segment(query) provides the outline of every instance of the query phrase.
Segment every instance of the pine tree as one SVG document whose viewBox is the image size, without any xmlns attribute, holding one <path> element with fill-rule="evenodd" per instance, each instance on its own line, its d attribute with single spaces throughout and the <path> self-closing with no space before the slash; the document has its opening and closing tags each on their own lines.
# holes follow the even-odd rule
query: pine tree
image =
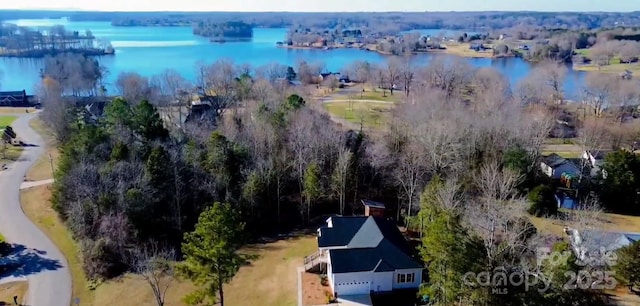
<svg viewBox="0 0 640 306">
<path fill-rule="evenodd" d="M 245 256 L 239 254 L 238 250 L 241 246 L 244 223 L 240 222 L 238 216 L 229 204 L 216 203 L 212 206 L 204 210 L 200 215 L 194 231 L 186 234 L 181 248 L 186 260 L 178 266 L 178 273 L 202 287 L 186 296 L 185 301 L 191 305 L 201 304 L 212 305 L 218 300 L 221 306 L 224 306 L 223 284 L 228 283 L 237 272 L 239 268 L 246 260 Z"/>
</svg>

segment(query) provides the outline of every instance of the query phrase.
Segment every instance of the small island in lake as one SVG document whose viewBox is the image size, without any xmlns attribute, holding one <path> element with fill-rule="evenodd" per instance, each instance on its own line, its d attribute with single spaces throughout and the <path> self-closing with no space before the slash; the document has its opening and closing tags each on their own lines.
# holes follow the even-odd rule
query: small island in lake
<svg viewBox="0 0 640 306">
<path fill-rule="evenodd" d="M 193 25 L 193 34 L 209 38 L 211 42 L 223 42 L 246 41 L 250 41 L 253 36 L 253 25 L 242 22 L 228 22 L 218 23 L 207 21 L 201 21 Z"/>
<path fill-rule="evenodd" d="M 47 56 L 53 56 L 63 53 L 67 53 L 80 54 L 86 56 L 92 56 L 113 55 L 115 51 L 109 42 L 97 39 L 88 29 L 84 34 L 77 31 L 67 31 L 64 27 L 59 25 L 44 29 L 34 29 L 23 27 L 19 27 L 13 24 L 2 24 L 0 27 L 0 57 L 41 58 Z"/>
</svg>

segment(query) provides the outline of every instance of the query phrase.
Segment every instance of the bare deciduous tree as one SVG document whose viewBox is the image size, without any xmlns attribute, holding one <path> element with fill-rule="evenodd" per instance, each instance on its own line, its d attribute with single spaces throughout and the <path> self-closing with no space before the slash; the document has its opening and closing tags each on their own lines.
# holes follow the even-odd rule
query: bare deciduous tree
<svg viewBox="0 0 640 306">
<path fill-rule="evenodd" d="M 274 82 L 280 79 L 287 79 L 287 74 L 288 66 L 276 63 L 272 63 L 261 67 L 258 67 L 257 71 L 257 75 L 261 78 L 269 81 L 273 83 Z"/>
<path fill-rule="evenodd" d="M 583 90 L 583 103 L 591 107 L 594 115 L 598 117 L 602 116 L 606 109 L 611 106 L 611 97 L 612 93 L 615 89 L 616 77 L 614 76 L 602 74 L 588 74 L 586 77 L 586 86 Z"/>
<path fill-rule="evenodd" d="M 173 283 L 174 275 L 174 262 L 176 259 L 175 251 L 161 248 L 156 242 L 151 242 L 148 246 L 140 250 L 135 251 L 132 255 L 131 262 L 131 266 L 136 274 L 140 275 L 148 284 L 151 288 L 158 306 L 165 306 L 165 301 L 166 293 Z"/>
<path fill-rule="evenodd" d="M 404 147 L 398 160 L 398 164 L 394 171 L 394 175 L 402 194 L 407 202 L 407 216 L 410 217 L 413 215 L 413 211 L 417 208 L 417 204 L 414 208 L 414 203 L 418 198 L 421 191 L 426 181 L 428 172 L 427 171 L 425 156 L 421 147 L 411 143 Z"/>
<path fill-rule="evenodd" d="M 332 187 L 334 191 L 338 197 L 339 201 L 339 207 L 340 214 L 344 214 L 344 212 L 346 201 L 348 178 L 350 174 L 350 167 L 352 160 L 352 153 L 347 149 L 341 149 L 338 156 L 333 173 L 332 178 Z"/>
<path fill-rule="evenodd" d="M 126 99 L 129 103 L 134 104 L 139 102 L 144 99 L 149 100 L 153 100 L 152 93 L 152 89 L 148 78 L 142 76 L 136 73 L 132 72 L 121 72 L 116 81 L 116 86 L 120 95 Z"/>
<path fill-rule="evenodd" d="M 72 121 L 74 105 L 72 105 L 62 97 L 63 90 L 57 81 L 46 76 L 38 86 L 37 85 L 36 91 L 42 104 L 44 109 L 42 115 L 43 120 L 52 130 L 57 140 L 63 142 L 67 140 L 71 132 L 70 122 Z"/>
<path fill-rule="evenodd" d="M 484 244 L 487 265 L 489 270 L 502 265 L 514 265 L 513 258 L 517 258 L 528 250 L 528 243 L 533 227 L 524 217 L 524 200 L 515 197 L 516 187 L 520 180 L 519 175 L 508 169 L 501 169 L 497 162 L 489 162 L 482 167 L 476 179 L 476 183 L 479 193 L 479 197 L 467 205 L 465 209 L 467 222 Z"/>
</svg>

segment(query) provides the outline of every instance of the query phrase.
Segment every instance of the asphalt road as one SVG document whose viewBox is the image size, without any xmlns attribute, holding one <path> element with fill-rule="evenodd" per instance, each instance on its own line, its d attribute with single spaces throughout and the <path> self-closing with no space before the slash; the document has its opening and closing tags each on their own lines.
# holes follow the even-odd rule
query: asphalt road
<svg viewBox="0 0 640 306">
<path fill-rule="evenodd" d="M 67 261 L 59 250 L 48 237 L 35 226 L 24 214 L 21 208 L 19 196 L 20 186 L 28 170 L 44 151 L 44 140 L 27 124 L 37 114 L 23 114 L 11 125 L 22 141 L 33 146 L 25 147 L 20 160 L 9 165 L 9 169 L 0 172 L 0 231 L 8 241 L 16 245 L 17 252 L 4 260 L 12 261 L 20 267 L 9 275 L 15 277 L 26 277 L 29 284 L 28 295 L 26 301 L 29 306 L 69 306 L 71 303 L 72 283 Z"/>
</svg>

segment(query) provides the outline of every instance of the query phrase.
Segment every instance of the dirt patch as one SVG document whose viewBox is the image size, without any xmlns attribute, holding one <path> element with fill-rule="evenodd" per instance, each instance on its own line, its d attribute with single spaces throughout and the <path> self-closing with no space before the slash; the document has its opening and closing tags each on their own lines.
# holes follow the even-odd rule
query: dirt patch
<svg viewBox="0 0 640 306">
<path fill-rule="evenodd" d="M 13 282 L 7 283 L 0 285 L 0 306 L 7 305 L 15 305 L 13 297 L 17 295 L 17 300 L 20 304 L 23 301 L 28 289 L 28 283 L 25 281 L 19 281 L 17 282 Z"/>
<path fill-rule="evenodd" d="M 612 295 L 611 299 L 615 302 L 615 305 L 624 306 L 635 306 L 640 305 L 640 296 L 629 292 L 629 290 L 625 287 L 619 287 L 615 289 L 617 290 L 606 292 Z"/>
<path fill-rule="evenodd" d="M 303 304 L 304 306 L 319 305 L 327 304 L 329 302 L 328 298 L 331 294 L 331 290 L 328 284 L 325 286 L 322 285 L 322 279 L 320 275 L 311 273 L 303 273 L 302 278 L 302 290 Z"/>
</svg>

